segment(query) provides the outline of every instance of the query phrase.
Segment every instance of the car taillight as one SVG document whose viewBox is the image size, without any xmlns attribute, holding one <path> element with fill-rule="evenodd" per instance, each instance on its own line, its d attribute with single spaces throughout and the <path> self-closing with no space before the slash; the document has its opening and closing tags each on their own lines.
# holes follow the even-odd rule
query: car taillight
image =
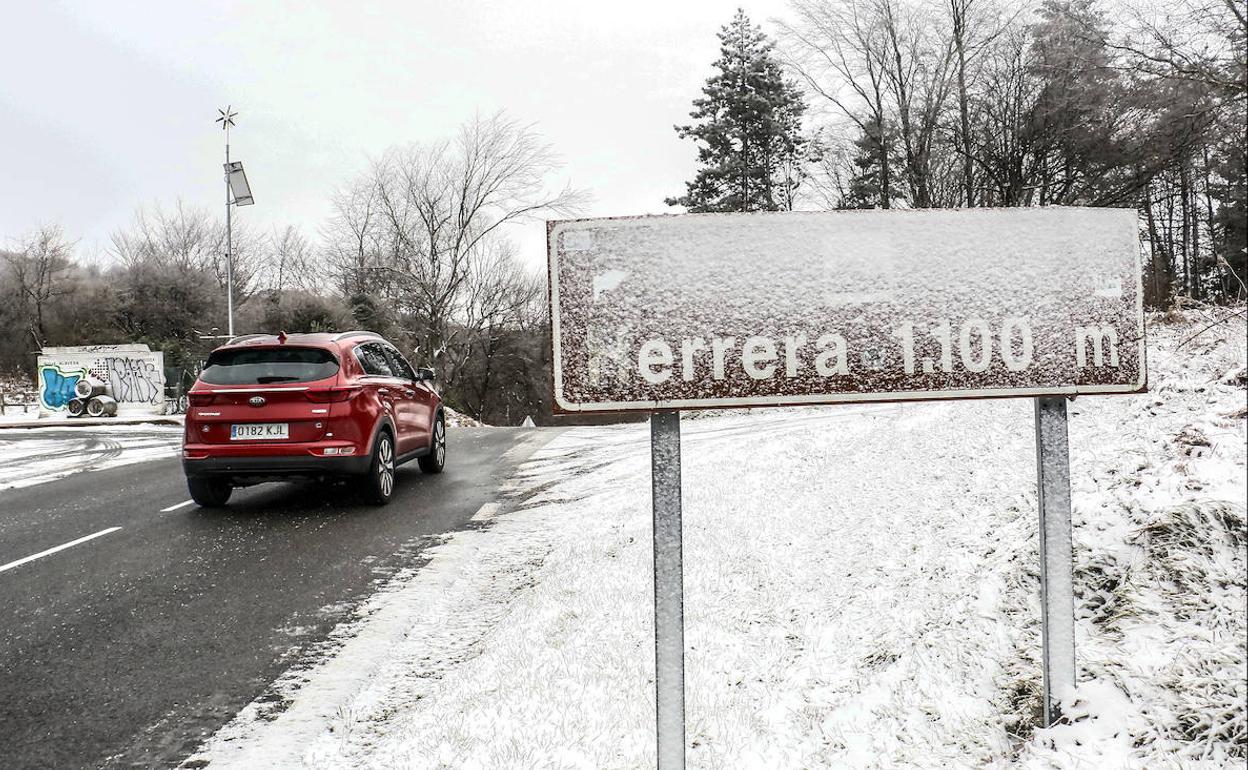
<svg viewBox="0 0 1248 770">
<path fill-rule="evenodd" d="M 344 402 L 352 398 L 360 392 L 362 388 L 356 387 L 335 387 L 331 388 L 305 391 L 306 398 L 310 401 L 317 403 Z"/>
<path fill-rule="evenodd" d="M 215 398 L 214 394 L 204 393 L 188 393 L 188 402 L 190 406 L 207 406 L 212 404 Z"/>
</svg>

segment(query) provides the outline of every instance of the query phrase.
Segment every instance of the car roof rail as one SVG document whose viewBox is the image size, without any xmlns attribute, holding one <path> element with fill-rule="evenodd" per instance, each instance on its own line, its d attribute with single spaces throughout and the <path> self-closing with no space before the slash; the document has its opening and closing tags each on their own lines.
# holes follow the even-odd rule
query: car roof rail
<svg viewBox="0 0 1248 770">
<path fill-rule="evenodd" d="M 226 344 L 232 345 L 254 339 L 272 336 L 271 334 L 259 333 L 253 333 L 251 334 L 240 335 L 230 339 Z"/>
<path fill-rule="evenodd" d="M 334 341 L 341 341 L 348 338 L 356 336 L 363 336 L 381 339 L 381 335 L 374 332 L 362 330 L 357 330 L 340 333 L 334 337 Z"/>
</svg>

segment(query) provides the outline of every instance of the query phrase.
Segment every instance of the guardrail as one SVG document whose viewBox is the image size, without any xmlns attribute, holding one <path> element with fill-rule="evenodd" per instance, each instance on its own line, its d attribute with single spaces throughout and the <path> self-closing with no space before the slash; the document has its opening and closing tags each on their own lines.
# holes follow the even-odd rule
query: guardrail
<svg viewBox="0 0 1248 770">
<path fill-rule="evenodd" d="M 29 393 L 20 393 L 14 394 L 3 391 L 0 391 L 0 416 L 16 412 L 19 408 L 23 414 L 33 411 L 38 411 L 38 404 L 37 400 L 26 400 L 30 398 Z M 12 400 L 15 396 L 17 400 Z"/>
</svg>

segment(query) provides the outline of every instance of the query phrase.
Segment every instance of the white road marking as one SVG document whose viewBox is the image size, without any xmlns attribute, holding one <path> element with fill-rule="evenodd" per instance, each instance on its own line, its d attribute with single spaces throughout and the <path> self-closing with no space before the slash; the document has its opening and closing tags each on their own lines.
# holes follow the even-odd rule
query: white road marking
<svg viewBox="0 0 1248 770">
<path fill-rule="evenodd" d="M 122 527 L 114 526 L 100 531 L 90 535 L 85 536 L 69 542 L 0 566 L 0 572 L 6 571 L 43 557 L 72 547 L 107 534 L 120 530 Z"/>
<path fill-rule="evenodd" d="M 160 512 L 163 513 L 169 512 L 194 504 L 194 500 L 189 500 L 161 509 Z"/>
<path fill-rule="evenodd" d="M 487 521 L 492 518 L 498 513 L 500 506 L 498 503 L 488 503 L 481 506 L 479 510 L 471 517 L 471 520 L 479 522 Z"/>
</svg>

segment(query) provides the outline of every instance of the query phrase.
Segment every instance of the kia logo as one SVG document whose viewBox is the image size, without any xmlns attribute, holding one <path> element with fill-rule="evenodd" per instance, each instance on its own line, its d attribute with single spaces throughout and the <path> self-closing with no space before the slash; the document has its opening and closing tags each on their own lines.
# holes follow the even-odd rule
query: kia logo
<svg viewBox="0 0 1248 770">
<path fill-rule="evenodd" d="M 266 404 L 266 400 L 263 396 L 254 396 L 250 398 L 249 402 L 252 407 L 260 407 Z"/>
</svg>

